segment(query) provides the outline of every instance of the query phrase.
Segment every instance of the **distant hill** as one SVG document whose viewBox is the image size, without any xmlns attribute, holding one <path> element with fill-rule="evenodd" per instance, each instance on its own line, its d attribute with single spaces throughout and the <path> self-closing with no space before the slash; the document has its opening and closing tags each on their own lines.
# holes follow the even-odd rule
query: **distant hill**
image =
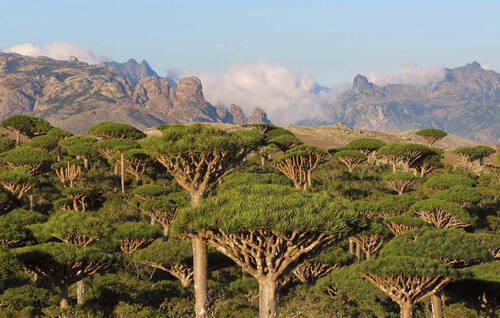
<svg viewBox="0 0 500 318">
<path fill-rule="evenodd" d="M 176 83 L 168 79 L 158 77 L 144 60 L 140 65 L 134 59 L 124 63 L 111 63 L 96 65 L 89 65 L 74 59 L 70 61 L 62 61 L 44 57 L 32 57 L 15 54 L 0 53 L 0 120 L 14 114 L 28 114 L 44 118 L 54 125 L 78 133 L 85 132 L 88 127 L 98 122 L 107 120 L 127 123 L 142 129 L 164 123 L 213 122 L 232 122 L 228 111 L 214 107 L 206 101 L 203 95 L 201 81 L 195 77 L 182 78 Z M 261 118 L 268 118 L 262 114 Z"/>
<path fill-rule="evenodd" d="M 409 85 L 391 84 L 381 87 L 369 82 L 365 76 L 358 75 L 354 78 L 352 89 L 345 91 L 327 109 L 328 122 L 334 123 L 341 122 L 351 127 L 383 131 L 392 131 L 427 128 L 438 128 L 457 135 L 487 143 L 500 144 L 500 74 L 493 71 L 483 69 L 479 63 L 474 62 L 461 67 L 445 70 L 445 77 L 442 81 L 428 83 L 425 87 L 417 87 Z"/>
</svg>

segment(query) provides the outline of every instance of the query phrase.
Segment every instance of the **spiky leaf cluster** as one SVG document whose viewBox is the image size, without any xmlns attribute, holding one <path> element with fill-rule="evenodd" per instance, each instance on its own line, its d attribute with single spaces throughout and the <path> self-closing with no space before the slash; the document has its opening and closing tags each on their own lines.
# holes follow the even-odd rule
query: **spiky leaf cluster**
<svg viewBox="0 0 500 318">
<path fill-rule="evenodd" d="M 441 190 L 448 189 L 452 187 L 460 185 L 460 186 L 464 186 L 471 187 L 475 185 L 475 181 L 465 176 L 454 174 L 441 174 L 443 175 L 434 176 L 428 179 L 424 184 L 425 187 L 433 189 L 437 189 Z"/>
<path fill-rule="evenodd" d="M 127 139 L 137 140 L 147 137 L 143 132 L 132 126 L 125 124 L 110 122 L 102 122 L 92 126 L 88 130 L 89 134 L 103 138 L 110 139 L 114 138 Z"/>
</svg>

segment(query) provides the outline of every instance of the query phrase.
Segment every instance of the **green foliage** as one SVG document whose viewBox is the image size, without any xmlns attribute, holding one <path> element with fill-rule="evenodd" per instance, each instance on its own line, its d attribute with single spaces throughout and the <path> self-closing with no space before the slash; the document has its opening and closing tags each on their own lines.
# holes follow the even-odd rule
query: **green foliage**
<svg viewBox="0 0 500 318">
<path fill-rule="evenodd" d="M 92 238 L 96 241 L 105 237 L 109 237 L 113 231 L 112 227 L 105 219 L 90 215 L 88 212 L 72 211 L 60 211 L 52 216 L 47 223 L 44 224 L 45 230 L 48 233 L 60 239 L 69 238 L 70 243 L 79 244 L 74 241 L 83 238 Z"/>
<path fill-rule="evenodd" d="M 110 122 L 102 122 L 91 126 L 88 130 L 89 134 L 108 139 L 116 138 L 136 140 L 145 138 L 146 136 L 143 132 L 132 126 L 125 124 Z"/>
<path fill-rule="evenodd" d="M 443 175 L 434 176 L 428 179 L 424 184 L 425 187 L 433 189 L 439 189 L 441 190 L 448 189 L 455 186 L 464 186 L 471 187 L 475 185 L 475 181 L 465 176 L 454 174 L 441 174 Z"/>
<path fill-rule="evenodd" d="M 423 230 L 411 231 L 400 234 L 384 245 L 379 254 L 380 257 L 393 256 L 403 256 L 424 257 L 430 259 L 439 260 L 447 263 L 454 267 L 461 267 L 492 260 L 492 257 L 488 250 L 474 234 L 467 233 L 461 230 L 453 229 L 440 230 L 432 229 L 421 229 Z"/>
<path fill-rule="evenodd" d="M 384 213 L 395 214 L 402 214 L 408 211 L 412 205 L 416 203 L 418 200 L 416 197 L 408 194 L 404 194 L 396 196 L 391 195 L 385 196 L 383 200 L 377 202 L 376 206 L 379 211 Z"/>
<path fill-rule="evenodd" d="M 354 139 L 344 146 L 345 149 L 352 150 L 356 150 L 364 153 L 365 155 L 377 150 L 386 145 L 384 142 L 378 139 L 370 138 L 360 138 L 358 139 Z"/>
<path fill-rule="evenodd" d="M 487 146 L 475 146 L 471 147 L 462 147 L 456 148 L 453 152 L 453 153 L 461 155 L 468 158 L 468 159 L 472 161 L 481 159 L 490 155 L 496 152 L 494 148 Z"/>
<path fill-rule="evenodd" d="M 146 196 L 156 197 L 154 196 L 159 196 L 164 194 L 168 191 L 167 187 L 161 185 L 153 184 L 146 184 L 137 187 L 131 192 L 135 195 L 147 197 Z"/>
<path fill-rule="evenodd" d="M 335 158 L 356 158 L 360 159 L 364 161 L 367 159 L 366 155 L 358 151 L 354 150 L 341 150 L 343 151 L 336 152 L 334 155 Z"/>
<path fill-rule="evenodd" d="M 114 235 L 115 239 L 141 239 L 145 238 L 150 239 L 157 238 L 161 236 L 162 232 L 157 228 L 148 224 L 140 222 L 126 222 L 116 226 L 116 229 Z"/>
<path fill-rule="evenodd" d="M 437 137 L 445 137 L 448 135 L 445 131 L 438 129 L 423 129 L 416 132 L 416 135 L 420 136 Z"/>
<path fill-rule="evenodd" d="M 94 155 L 97 154 L 97 148 L 95 144 L 89 143 L 78 143 L 80 144 L 75 144 L 67 148 L 67 150 L 68 154 L 74 156 L 89 157 Z"/>
<path fill-rule="evenodd" d="M 461 206 L 468 206 L 477 204 L 481 199 L 481 193 L 475 188 L 470 188 L 472 187 L 458 185 L 450 188 L 446 190 L 438 192 L 432 196 L 432 199 L 443 200 L 455 203 Z"/>
<path fill-rule="evenodd" d="M 419 201 L 411 206 L 409 213 L 414 214 L 419 211 L 423 211 L 433 213 L 438 210 L 442 210 L 446 211 L 458 219 L 469 224 L 473 224 L 475 221 L 473 217 L 464 209 L 450 202 L 441 200 L 431 199 L 423 200 Z"/>
<path fill-rule="evenodd" d="M 3 157 L 5 161 L 14 166 L 31 166 L 35 164 L 48 164 L 53 161 L 52 157 L 46 152 L 41 150 L 36 149 L 27 147 L 19 147 L 3 153 Z"/>
<path fill-rule="evenodd" d="M 271 138 L 268 139 L 268 143 L 276 145 L 280 150 L 285 152 L 294 147 L 303 143 L 293 135 L 287 134 L 282 134 L 275 137 Z"/>
<path fill-rule="evenodd" d="M 97 148 L 100 149 L 109 149 L 117 152 L 124 153 L 129 150 L 134 148 L 138 148 L 139 146 L 137 142 L 133 140 L 127 139 L 106 139 L 97 143 Z"/>
<path fill-rule="evenodd" d="M 11 211 L 5 215 L 0 217 L 0 219 L 4 220 L 11 223 L 17 223 L 23 226 L 25 226 L 37 223 L 42 223 L 47 220 L 47 216 L 36 211 L 18 208 Z"/>
<path fill-rule="evenodd" d="M 171 238 L 167 241 L 157 240 L 145 248 L 137 251 L 134 255 L 134 260 L 138 262 L 145 261 L 159 264 L 182 263 L 190 264 L 192 261 L 192 244 L 190 240 L 184 240 L 186 241 Z"/>
<path fill-rule="evenodd" d="M 449 266 L 449 265 L 438 260 L 421 257 L 403 256 L 387 256 L 375 258 L 377 259 L 367 261 L 361 264 L 359 269 L 361 273 L 370 273 L 382 277 L 388 277 L 398 275 L 413 275 L 421 277 L 437 276 L 441 276 L 455 278 L 459 276 L 458 272 Z"/>
<path fill-rule="evenodd" d="M 331 198 L 327 194 L 311 193 L 293 189 L 289 187 L 272 185 L 255 185 L 251 186 L 242 186 L 222 193 L 216 197 L 205 199 L 200 206 L 181 210 L 173 224 L 178 232 L 196 232 L 206 229 L 221 229 L 226 233 L 235 233 L 255 229 L 269 230 L 278 233 L 288 233 L 294 231 L 302 232 L 304 231 L 347 234 L 366 226 L 365 220 L 355 213 L 347 210 L 338 211 L 334 209 Z"/>
<path fill-rule="evenodd" d="M 83 160 L 77 159 L 70 157 L 66 157 L 61 160 L 52 164 L 50 168 L 55 169 L 63 167 L 67 167 L 68 164 L 73 165 L 79 166 L 83 166 L 84 164 Z"/>
<path fill-rule="evenodd" d="M 50 303 L 50 294 L 49 290 L 29 285 L 22 285 L 24 286 L 14 287 L 5 290 L 3 294 L 0 294 L 0 302 L 3 306 L 0 306 L 0 314 L 5 314 L 5 317 L 19 317 L 15 314 L 21 315 L 21 318 L 24 313 L 26 317 L 41 316 L 39 309 L 48 306 Z"/>
<path fill-rule="evenodd" d="M 15 148 L 15 140 L 10 139 L 8 138 L 0 137 L 0 152 L 4 152 L 12 149 Z"/>
<path fill-rule="evenodd" d="M 89 196 L 91 192 L 89 190 L 79 187 L 65 187 L 61 192 L 62 195 L 72 198 L 73 197 L 79 195 Z"/>
<path fill-rule="evenodd" d="M 52 128 L 47 132 L 47 136 L 49 136 L 55 138 L 59 140 L 62 140 L 70 137 L 74 135 L 70 132 L 66 130 L 59 128 Z"/>
<path fill-rule="evenodd" d="M 71 137 L 70 137 L 60 141 L 60 145 L 64 147 L 70 147 L 75 145 L 86 144 L 92 144 L 96 142 L 98 140 L 94 138 L 86 136 L 73 136 Z"/>
<path fill-rule="evenodd" d="M 51 151 L 57 148 L 59 144 L 59 140 L 52 136 L 47 135 L 43 135 L 41 136 L 37 136 L 31 139 L 31 140 L 27 145 L 30 147 L 46 151 Z"/>
<path fill-rule="evenodd" d="M 3 188 L 0 188 L 0 215 L 4 214 L 11 210 L 12 208 L 16 206 L 17 202 L 15 197 L 12 193 L 7 190 Z"/>
<path fill-rule="evenodd" d="M 49 130 L 53 128 L 48 122 L 42 119 L 36 117 L 23 115 L 14 115 L 3 120 L 1 124 L 2 127 L 19 131 L 24 134 L 31 136 L 46 134 Z"/>
<path fill-rule="evenodd" d="M 158 210 L 167 212 L 171 212 L 175 209 L 179 208 L 183 205 L 185 205 L 185 199 L 183 203 L 183 198 L 179 196 L 174 194 L 175 195 L 159 195 L 152 198 L 143 202 L 140 207 L 142 211 L 154 210 Z"/>
<path fill-rule="evenodd" d="M 219 191 L 229 190 L 241 185 L 256 184 L 265 184 L 286 185 L 290 185 L 290 180 L 284 176 L 280 174 L 270 173 L 261 173 L 263 174 L 240 172 L 242 173 L 233 173 L 224 178 L 223 184 L 219 187 Z"/>
<path fill-rule="evenodd" d="M 8 248 L 4 246 L 0 245 L 0 292 L 2 289 L 2 281 L 17 270 L 19 269 L 19 264 L 15 254 Z"/>
<path fill-rule="evenodd" d="M 24 183 L 36 184 L 36 179 L 30 174 L 26 172 L 26 168 L 21 166 L 21 167 L 16 168 L 11 170 L 9 170 L 0 174 L 0 182 L 4 182 L 15 183 L 19 184 Z"/>
<path fill-rule="evenodd" d="M 385 177 L 384 175 L 384 180 L 389 181 L 406 180 L 406 181 L 419 179 L 411 173 L 399 171 L 398 172 L 386 175 Z"/>
<path fill-rule="evenodd" d="M 317 256 L 308 260 L 308 261 L 312 262 L 316 262 L 324 264 L 334 264 L 347 265 L 352 264 L 355 260 L 355 256 L 347 252 L 342 248 L 337 246 L 333 246 L 325 250 Z"/>
<path fill-rule="evenodd" d="M 500 284 L 500 262 L 489 262 L 478 265 L 467 268 L 467 272 L 471 273 L 473 279 L 482 281 L 486 282 L 490 282 Z M 498 288 L 497 291 L 498 293 Z"/>
</svg>

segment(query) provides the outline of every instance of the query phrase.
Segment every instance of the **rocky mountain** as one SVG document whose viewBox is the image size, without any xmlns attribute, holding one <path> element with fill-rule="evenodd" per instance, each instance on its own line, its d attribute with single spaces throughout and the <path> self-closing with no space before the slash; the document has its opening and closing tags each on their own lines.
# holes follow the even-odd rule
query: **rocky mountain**
<svg viewBox="0 0 500 318">
<path fill-rule="evenodd" d="M 271 122 L 267 117 L 267 113 L 262 109 L 257 107 L 257 108 L 254 109 L 252 113 L 248 119 L 248 123 L 253 124 L 258 124 L 262 123 L 266 124 L 270 124 Z"/>
<path fill-rule="evenodd" d="M 358 75 L 354 78 L 352 89 L 345 91 L 327 109 L 328 122 L 333 123 L 340 121 L 351 127 L 383 131 L 393 131 L 409 129 L 431 128 L 439 128 L 454 134 L 487 143 L 500 144 L 500 74 L 493 71 L 483 69 L 479 63 L 474 62 L 461 67 L 445 70 L 445 76 L 443 80 L 429 83 L 423 87 L 418 87 L 409 85 L 391 84 L 381 87 L 369 82 L 365 76 Z"/>
<path fill-rule="evenodd" d="M 113 61 L 104 63 L 109 69 L 117 74 L 129 79 L 134 85 L 138 83 L 141 79 L 149 77 L 154 77 L 159 78 L 158 74 L 152 69 L 148 63 L 144 60 L 139 64 L 135 59 L 131 58 L 127 62 L 123 63 Z"/>
<path fill-rule="evenodd" d="M 106 120 L 128 123 L 142 129 L 164 123 L 213 122 L 234 122 L 224 115 L 204 99 L 201 81 L 195 77 L 182 78 L 176 83 L 168 79 L 158 77 L 145 62 L 138 64 L 131 59 L 126 63 L 91 65 L 80 62 L 76 59 L 69 61 L 56 60 L 45 57 L 30 57 L 17 54 L 0 53 L 0 120 L 14 114 L 25 114 L 34 115 L 45 119 L 57 126 L 75 132 L 85 132 L 88 127 L 98 122 Z"/>
</svg>

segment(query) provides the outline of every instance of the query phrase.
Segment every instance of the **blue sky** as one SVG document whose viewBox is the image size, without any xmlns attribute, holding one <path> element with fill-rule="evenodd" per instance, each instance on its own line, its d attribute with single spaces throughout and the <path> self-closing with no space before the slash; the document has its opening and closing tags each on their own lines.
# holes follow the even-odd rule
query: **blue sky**
<svg viewBox="0 0 500 318">
<path fill-rule="evenodd" d="M 98 1 L 0 0 L 0 49 L 6 49 L 15 45 L 28 42 L 40 46 L 53 42 L 67 42 L 88 48 L 97 54 L 107 56 L 114 60 L 123 61 L 133 57 L 139 60 L 145 59 L 162 75 L 169 69 L 174 69 L 213 74 L 224 74 L 231 64 L 244 61 L 277 63 L 299 77 L 304 72 L 309 74 L 318 82 L 325 85 L 352 80 L 356 73 L 394 73 L 401 69 L 402 64 L 415 63 L 422 67 L 441 66 L 458 66 L 474 60 L 489 64 L 498 70 L 500 65 L 500 1 L 245 1 L 148 1 L 102 0 Z"/>
</svg>

